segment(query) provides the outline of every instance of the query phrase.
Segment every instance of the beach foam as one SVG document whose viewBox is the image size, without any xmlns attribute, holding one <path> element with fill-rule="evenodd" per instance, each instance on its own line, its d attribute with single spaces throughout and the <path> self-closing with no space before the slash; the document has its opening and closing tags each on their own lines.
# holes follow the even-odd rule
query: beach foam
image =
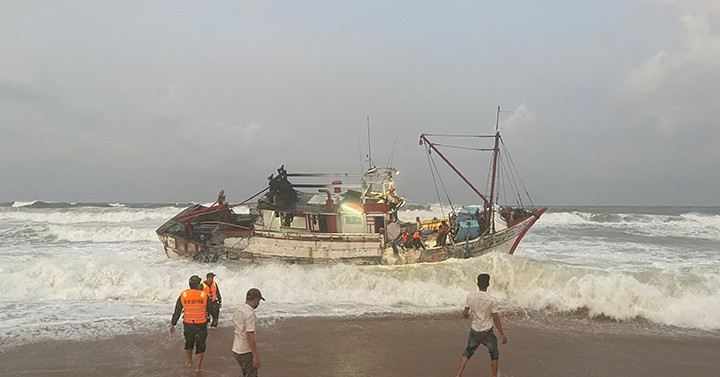
<svg viewBox="0 0 720 377">
<path fill-rule="evenodd" d="M 268 300 L 263 309 L 267 317 L 357 316 L 392 314 L 435 314 L 461 310 L 467 293 L 475 290 L 474 279 L 480 271 L 492 274 L 490 292 L 499 299 L 504 311 L 528 310 L 627 321 L 645 321 L 691 329 L 720 330 L 720 318 L 713 314 L 720 310 L 720 257 L 716 251 L 720 243 L 719 216 L 712 211 L 650 211 L 612 211 L 610 216 L 593 209 L 572 209 L 547 213 L 528 234 L 515 255 L 492 254 L 478 258 L 407 266 L 291 265 L 281 264 L 247 265 L 231 262 L 211 265 L 168 259 L 153 230 L 185 207 L 170 206 L 156 208 L 113 206 L 101 208 L 81 207 L 70 209 L 0 208 L 0 275 L 13 282 L 21 282 L 0 301 L 0 311 L 7 320 L 0 322 L 0 338 L 9 343 L 61 338 L 71 333 L 81 338 L 110 336 L 127 328 L 139 329 L 167 322 L 180 292 L 186 288 L 189 275 L 216 272 L 226 308 L 232 310 L 243 303 L 245 290 L 259 286 Z M 428 218 L 438 215 L 436 205 L 400 212 L 401 219 Z M 17 329 L 21 326 L 33 329 L 26 333 Z M 71 331 L 81 323 L 83 331 Z M 117 327 L 103 322 L 123 323 Z"/>
</svg>

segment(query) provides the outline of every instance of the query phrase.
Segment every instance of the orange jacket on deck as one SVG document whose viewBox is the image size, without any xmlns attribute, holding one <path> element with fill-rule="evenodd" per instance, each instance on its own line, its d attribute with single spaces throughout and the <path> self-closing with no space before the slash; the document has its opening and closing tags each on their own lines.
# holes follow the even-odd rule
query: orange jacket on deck
<svg viewBox="0 0 720 377">
<path fill-rule="evenodd" d="M 182 292 L 181 297 L 181 303 L 184 309 L 183 320 L 185 323 L 194 324 L 201 324 L 207 322 L 207 314 L 206 309 L 208 296 L 203 291 L 195 289 L 189 289 Z"/>
</svg>

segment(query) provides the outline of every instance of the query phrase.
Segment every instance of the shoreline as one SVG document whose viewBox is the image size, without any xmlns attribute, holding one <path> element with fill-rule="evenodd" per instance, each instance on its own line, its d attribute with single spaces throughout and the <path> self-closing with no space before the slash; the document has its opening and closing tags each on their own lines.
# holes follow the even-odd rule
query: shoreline
<svg viewBox="0 0 720 377">
<path fill-rule="evenodd" d="M 261 363 L 260 376 L 428 376 L 435 375 L 454 376 L 467 340 L 469 322 L 457 315 L 402 316 L 263 319 L 261 308 L 257 314 L 261 325 L 256 332 Z M 500 375 L 504 377 L 583 376 L 625 376 L 646 377 L 662 375 L 715 376 L 720 368 L 720 336 L 685 335 L 671 332 L 634 333 L 631 326 L 594 321 L 591 326 L 583 327 L 572 321 L 553 321 L 552 317 L 538 319 L 511 313 L 500 314 L 509 343 L 500 346 Z M 209 331 L 203 369 L 199 374 L 186 368 L 181 328 L 175 335 L 170 335 L 167 328 L 146 334 L 121 335 L 108 339 L 84 341 L 49 341 L 19 346 L 0 353 L 0 374 L 19 376 L 238 376 L 241 372 L 230 351 L 233 337 L 232 317 L 230 312 L 221 317 L 221 328 Z M 489 356 L 482 346 L 469 362 L 464 374 L 468 376 L 489 375 Z M 536 326 L 547 321 L 550 326 Z"/>
</svg>

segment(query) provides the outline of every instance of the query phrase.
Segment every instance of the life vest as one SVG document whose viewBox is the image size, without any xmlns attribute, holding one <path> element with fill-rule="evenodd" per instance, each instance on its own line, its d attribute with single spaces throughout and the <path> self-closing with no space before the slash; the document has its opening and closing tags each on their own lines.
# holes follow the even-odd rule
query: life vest
<svg viewBox="0 0 720 377">
<path fill-rule="evenodd" d="M 208 286 L 207 282 L 203 282 L 203 292 L 205 292 L 209 297 L 211 301 L 217 301 L 217 284 L 214 280 L 212 284 L 213 285 Z"/>
<path fill-rule="evenodd" d="M 207 302 L 207 296 L 205 292 L 195 289 L 189 289 L 182 292 L 181 297 L 181 303 L 184 309 L 183 322 L 190 324 L 201 324 L 207 322 L 207 314 L 206 310 Z"/>
<path fill-rule="evenodd" d="M 406 243 L 408 240 L 408 235 L 407 233 L 403 233 L 401 238 L 402 238 L 403 243 Z"/>
<path fill-rule="evenodd" d="M 421 239 L 422 238 L 421 235 L 420 231 L 416 231 L 413 236 L 413 238 L 417 239 Z"/>
</svg>

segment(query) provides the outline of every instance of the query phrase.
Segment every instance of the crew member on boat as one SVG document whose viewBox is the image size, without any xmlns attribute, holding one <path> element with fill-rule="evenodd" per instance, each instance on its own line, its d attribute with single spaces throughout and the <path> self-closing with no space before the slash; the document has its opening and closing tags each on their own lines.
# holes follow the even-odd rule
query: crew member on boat
<svg viewBox="0 0 720 377">
<path fill-rule="evenodd" d="M 217 200 L 214 202 L 212 206 L 214 206 L 218 205 L 218 206 L 222 205 L 226 203 L 226 199 L 225 197 L 224 190 L 221 189 L 219 192 Z"/>
<path fill-rule="evenodd" d="M 441 223 L 437 232 L 437 243 L 435 243 L 439 246 L 445 246 L 446 244 L 447 235 L 449 231 L 449 227 L 446 221 L 444 219 Z"/>
<path fill-rule="evenodd" d="M 413 235 L 413 245 L 416 249 L 423 248 L 421 249 L 426 249 L 426 248 L 423 242 L 422 237 L 420 230 L 416 230 Z"/>
</svg>

